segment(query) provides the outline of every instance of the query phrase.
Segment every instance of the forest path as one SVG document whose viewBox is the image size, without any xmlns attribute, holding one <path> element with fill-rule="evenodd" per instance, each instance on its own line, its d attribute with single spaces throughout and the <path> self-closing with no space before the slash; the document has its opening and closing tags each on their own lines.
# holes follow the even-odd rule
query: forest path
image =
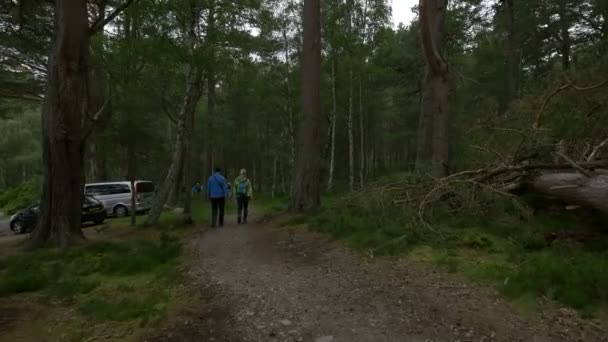
<svg viewBox="0 0 608 342">
<path fill-rule="evenodd" d="M 569 310 L 548 310 L 544 312 L 523 314 L 515 310 L 490 288 L 479 287 L 432 266 L 422 265 L 404 259 L 390 258 L 370 259 L 349 251 L 339 243 L 309 232 L 303 227 L 280 228 L 273 223 L 256 223 L 242 226 L 229 225 L 224 228 L 204 232 L 191 243 L 197 257 L 190 272 L 198 288 L 207 298 L 196 323 L 187 333 L 175 331 L 169 340 L 242 341 L 494 341 L 606 341 L 607 332 L 592 322 L 580 320 Z"/>
</svg>

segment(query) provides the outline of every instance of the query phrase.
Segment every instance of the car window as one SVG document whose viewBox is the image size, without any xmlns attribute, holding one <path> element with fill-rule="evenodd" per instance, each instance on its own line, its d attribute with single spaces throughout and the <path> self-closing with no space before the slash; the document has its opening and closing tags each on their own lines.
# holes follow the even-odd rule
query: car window
<svg viewBox="0 0 608 342">
<path fill-rule="evenodd" d="M 93 196 L 107 195 L 118 194 L 128 194 L 131 192 L 128 184 L 103 184 L 99 185 L 90 185 L 85 187 L 85 194 Z"/>
<path fill-rule="evenodd" d="M 151 193 L 155 191 L 155 188 L 153 183 L 151 182 L 139 182 L 137 183 L 136 184 L 136 192 L 139 193 Z"/>
<path fill-rule="evenodd" d="M 108 185 L 90 185 L 85 187 L 85 194 L 94 196 L 99 195 L 103 195 L 108 194 Z"/>
</svg>

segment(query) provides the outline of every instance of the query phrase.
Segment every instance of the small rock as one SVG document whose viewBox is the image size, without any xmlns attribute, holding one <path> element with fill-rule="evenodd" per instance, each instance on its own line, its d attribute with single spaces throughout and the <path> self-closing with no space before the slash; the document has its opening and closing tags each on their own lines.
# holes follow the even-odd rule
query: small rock
<svg viewBox="0 0 608 342">
<path fill-rule="evenodd" d="M 325 335 L 327 336 L 321 336 L 316 338 L 315 341 L 316 342 L 332 342 L 334 341 L 334 337 L 330 335 Z"/>
<path fill-rule="evenodd" d="M 284 319 L 280 321 L 281 324 L 285 326 L 289 326 L 293 324 L 292 323 L 290 320 Z"/>
</svg>

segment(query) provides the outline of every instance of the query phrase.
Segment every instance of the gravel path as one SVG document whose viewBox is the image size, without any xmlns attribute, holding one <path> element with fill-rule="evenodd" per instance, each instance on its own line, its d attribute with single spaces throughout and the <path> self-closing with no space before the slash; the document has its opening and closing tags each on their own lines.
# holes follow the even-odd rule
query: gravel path
<svg viewBox="0 0 608 342">
<path fill-rule="evenodd" d="M 195 280 L 195 286 L 207 299 L 195 322 L 174 331 L 161 340 L 191 341 L 413 341 L 608 341 L 608 334 L 599 324 L 581 320 L 571 311 L 548 309 L 544 312 L 524 314 L 516 311 L 491 289 L 472 285 L 439 269 L 399 259 L 380 258 L 371 260 L 350 252 L 339 244 L 308 232 L 302 227 L 278 228 L 270 224 L 256 224 L 247 226 L 232 226 L 203 233 L 191 246 L 198 256 L 190 272 Z"/>
</svg>

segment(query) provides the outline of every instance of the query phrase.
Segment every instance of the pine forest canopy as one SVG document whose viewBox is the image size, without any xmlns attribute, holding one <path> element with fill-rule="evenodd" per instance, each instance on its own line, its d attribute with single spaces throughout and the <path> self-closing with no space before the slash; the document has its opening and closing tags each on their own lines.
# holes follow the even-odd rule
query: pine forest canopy
<svg viewBox="0 0 608 342">
<path fill-rule="evenodd" d="M 222 166 L 231 178 L 245 167 L 259 192 L 304 196 L 291 202 L 294 209 L 318 206 L 319 191 L 354 191 L 380 176 L 397 171 L 414 171 L 439 177 L 495 165 L 558 164 L 580 173 L 581 164 L 605 160 L 608 152 L 608 113 L 606 91 L 608 76 L 608 2 L 601 0 L 419 0 L 411 13 L 400 1 L 376 0 L 301 1 L 293 0 L 100 0 L 19 0 L 0 3 L 0 192 L 29 180 L 41 184 L 43 203 L 49 203 L 34 239 L 68 245 L 81 234 L 76 227 L 82 182 L 149 178 L 159 184 L 155 205 L 147 223 L 155 225 L 164 203 L 176 204 L 196 181 L 203 181 L 215 166 Z M 413 21 L 394 26 L 392 17 L 405 17 L 394 9 L 415 14 Z M 66 222 L 54 222 L 61 212 L 70 213 Z M 54 201 L 61 192 L 66 203 Z"/>
</svg>

